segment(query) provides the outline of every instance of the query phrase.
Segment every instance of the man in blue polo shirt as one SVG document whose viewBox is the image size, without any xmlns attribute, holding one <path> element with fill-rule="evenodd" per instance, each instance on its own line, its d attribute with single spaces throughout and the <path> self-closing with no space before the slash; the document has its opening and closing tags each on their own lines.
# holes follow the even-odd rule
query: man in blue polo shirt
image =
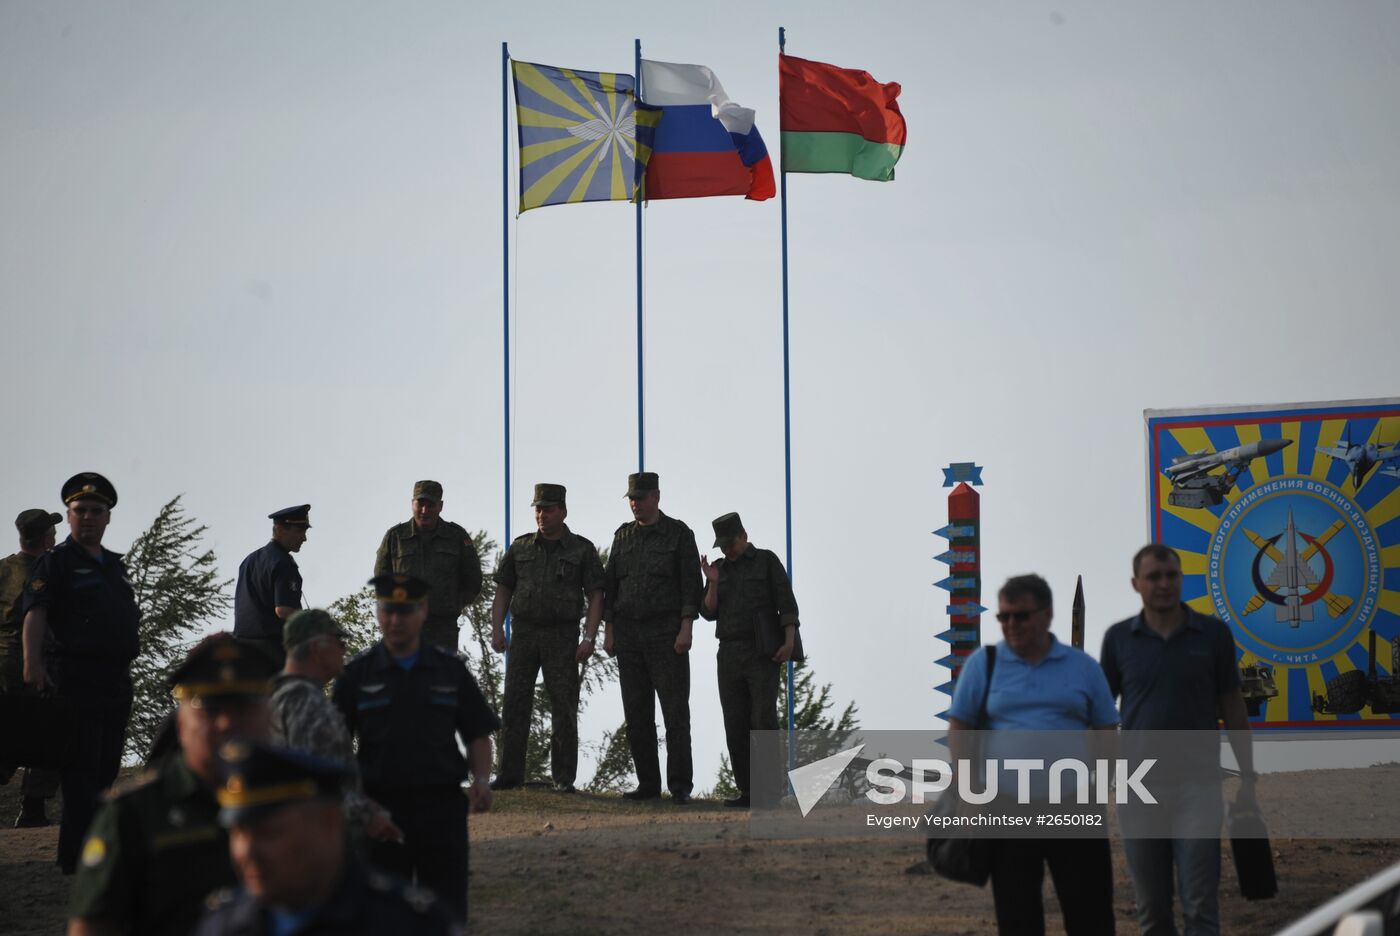
<svg viewBox="0 0 1400 936">
<path fill-rule="evenodd" d="M 1221 857 L 1219 831 L 1223 815 L 1217 727 L 1223 721 L 1242 772 L 1239 804 L 1253 803 L 1255 782 L 1247 709 L 1241 692 L 1234 637 L 1226 623 L 1193 610 L 1181 602 L 1182 578 L 1180 558 L 1172 548 L 1154 542 L 1134 555 L 1132 585 L 1143 601 L 1140 614 L 1112 625 L 1105 635 L 1100 660 L 1113 695 L 1120 696 L 1125 730 L 1202 732 L 1202 751 L 1209 757 L 1169 790 L 1174 801 L 1160 806 L 1175 819 L 1176 838 L 1135 837 L 1130 830 L 1132 815 L 1123 814 L 1125 851 L 1135 890 L 1139 925 L 1144 936 L 1175 936 L 1172 877 L 1175 872 L 1187 936 L 1219 933 L 1218 890 Z"/>
<path fill-rule="evenodd" d="M 1118 717 L 1102 669 L 1082 650 L 1060 643 L 1050 631 L 1053 614 L 1052 591 L 1038 574 L 1011 577 L 998 593 L 998 619 L 1005 639 L 997 644 L 989 693 L 987 687 L 987 648 L 976 651 L 961 671 L 948 716 L 951 749 L 963 749 L 958 733 L 969 730 L 1070 731 L 1116 728 Z M 1100 936 L 1114 933 L 1112 865 L 1110 847 L 1106 838 L 1030 838 L 995 840 L 991 875 L 998 933 L 1028 936 L 1045 933 L 1042 893 L 1044 869 L 1048 864 L 1069 936 Z M 985 714 L 980 710 L 984 693 L 987 699 Z"/>
</svg>

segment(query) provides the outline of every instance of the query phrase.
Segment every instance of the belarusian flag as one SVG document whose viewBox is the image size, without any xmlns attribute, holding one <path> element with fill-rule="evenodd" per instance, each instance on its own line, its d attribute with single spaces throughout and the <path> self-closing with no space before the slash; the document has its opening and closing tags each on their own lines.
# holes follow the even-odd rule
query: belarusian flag
<svg viewBox="0 0 1400 936">
<path fill-rule="evenodd" d="M 906 141 L 906 125 L 896 101 L 901 89 L 898 83 L 881 84 L 865 71 L 840 67 L 780 54 L 780 120 L 783 172 L 826 173 L 847 173 L 867 180 L 888 181 L 894 178 L 894 169 Z"/>
</svg>

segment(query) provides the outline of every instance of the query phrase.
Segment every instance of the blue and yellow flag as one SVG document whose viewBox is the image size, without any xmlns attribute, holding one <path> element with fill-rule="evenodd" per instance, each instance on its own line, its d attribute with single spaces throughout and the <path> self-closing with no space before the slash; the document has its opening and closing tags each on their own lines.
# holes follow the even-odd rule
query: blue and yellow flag
<svg viewBox="0 0 1400 936">
<path fill-rule="evenodd" d="M 632 200 L 650 154 L 660 111 L 635 101 L 635 79 L 632 75 L 580 71 L 512 61 L 517 111 L 520 175 L 520 211 L 551 204 L 614 200 Z"/>
</svg>

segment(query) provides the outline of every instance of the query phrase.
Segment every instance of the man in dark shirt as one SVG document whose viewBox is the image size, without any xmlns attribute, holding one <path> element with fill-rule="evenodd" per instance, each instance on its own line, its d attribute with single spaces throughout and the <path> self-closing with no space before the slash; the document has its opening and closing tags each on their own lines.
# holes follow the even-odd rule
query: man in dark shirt
<svg viewBox="0 0 1400 936">
<path fill-rule="evenodd" d="M 493 576 L 497 589 L 492 609 L 492 646 L 498 653 L 508 650 L 504 624 L 507 611 L 513 616 L 504 687 L 501 767 L 492 789 L 508 789 L 522 785 L 537 675 L 543 668 L 545 687 L 551 701 L 551 771 L 556 789 L 573 792 L 577 763 L 577 727 L 580 686 L 579 665 L 592 655 L 603 608 L 603 568 L 593 542 L 568 530 L 564 485 L 536 484 L 533 502 L 539 532 L 516 537 Z M 579 619 L 587 611 L 582 640 L 579 634 Z"/>
<path fill-rule="evenodd" d="M 22 630 L 23 618 L 22 601 L 25 584 L 37 559 L 54 547 L 56 539 L 55 526 L 63 517 L 59 514 L 36 508 L 22 511 L 15 520 L 19 536 L 19 551 L 0 561 L 0 693 L 24 694 Z M 48 822 L 44 802 L 56 796 L 60 781 L 60 772 L 47 768 L 25 768 L 21 785 L 22 805 L 15 823 L 16 828 L 47 826 Z M 7 783 L 18 767 L 10 764 L 0 764 L 0 784 Z"/>
<path fill-rule="evenodd" d="M 1220 870 L 1220 829 L 1223 813 L 1218 747 L 1218 723 L 1224 721 L 1243 779 L 1237 805 L 1253 806 L 1255 783 L 1247 710 L 1241 691 L 1234 637 L 1226 623 L 1197 612 L 1181 602 L 1181 564 L 1177 552 L 1154 542 L 1134 555 L 1132 585 L 1143 601 L 1140 614 L 1112 625 L 1105 635 L 1100 660 L 1112 694 L 1121 697 L 1122 728 L 1129 731 L 1200 731 L 1200 760 L 1157 795 L 1162 804 L 1153 811 L 1173 818 L 1175 837 L 1136 835 L 1132 810 L 1120 811 L 1125 834 L 1124 847 L 1135 890 L 1139 925 L 1144 936 L 1174 936 L 1173 897 L 1174 871 L 1188 936 L 1219 933 L 1218 889 Z"/>
<path fill-rule="evenodd" d="M 255 646 L 239 642 L 226 632 L 206 637 L 172 673 L 169 681 L 178 705 L 174 719 L 180 747 L 131 785 L 111 795 L 91 824 L 70 900 L 69 936 L 86 936 L 187 934 L 202 912 L 207 895 L 234 882 L 227 835 L 217 822 L 218 751 L 233 738 L 261 738 L 266 734 L 273 662 Z"/>
<path fill-rule="evenodd" d="M 718 687 L 731 766 L 740 796 L 725 801 L 728 806 L 747 808 L 751 805 L 750 751 L 749 734 L 751 730 L 778 730 L 777 700 L 782 664 L 792 657 L 798 623 L 798 609 L 789 578 L 775 553 L 751 545 L 738 513 L 728 513 L 714 520 L 715 544 L 725 555 L 712 564 L 702 555 L 700 563 L 708 585 L 700 605 L 700 616 L 716 622 Z M 776 643 L 781 633 L 781 644 L 772 655 L 761 652 L 756 640 L 758 626 L 774 632 L 768 638 Z"/>
<path fill-rule="evenodd" d="M 292 554 L 299 551 L 308 538 L 310 504 L 304 504 L 273 512 L 269 517 L 273 521 L 272 540 L 247 556 L 240 565 L 235 594 L 233 633 L 238 639 L 257 643 L 280 665 L 284 662 L 283 629 L 286 619 L 302 607 L 302 578 Z"/>
<path fill-rule="evenodd" d="M 628 742 L 640 785 L 623 796 L 632 799 L 653 799 L 660 796 L 661 778 L 655 720 L 656 699 L 660 700 L 667 742 L 667 786 L 676 805 L 688 804 L 693 786 L 689 701 L 690 687 L 689 653 L 701 589 L 698 551 L 693 532 L 683 523 L 659 511 L 659 477 L 652 471 L 630 474 L 626 496 L 635 519 L 617 528 L 605 570 L 605 650 L 617 657 Z"/>
<path fill-rule="evenodd" d="M 76 871 L 79 848 L 95 810 L 100 792 L 112 784 L 119 769 L 132 702 L 131 663 L 138 653 L 140 614 L 121 556 L 101 546 L 118 495 L 113 484 L 100 474 L 85 472 L 69 478 L 60 491 L 67 508 L 70 537 L 35 562 L 22 599 L 25 684 L 37 688 L 51 687 L 78 709 L 81 728 L 79 762 L 62 770 L 63 811 L 56 860 L 66 875 Z"/>
<path fill-rule="evenodd" d="M 501 726 L 462 660 L 448 650 L 422 640 L 430 583 L 405 573 L 390 573 L 372 578 L 378 600 L 377 613 L 382 639 L 348 663 L 343 676 L 334 683 L 333 699 L 359 743 L 357 755 L 366 794 L 389 809 L 394 823 L 403 831 L 403 842 L 373 842 L 369 849 L 372 864 L 406 879 L 413 877 L 440 895 L 461 921 L 466 919 L 468 857 L 467 812 L 490 809 L 491 733 Z M 461 784 L 470 776 L 473 783 L 464 797 Z M 467 748 L 470 764 L 458 747 L 459 736 Z"/>
</svg>

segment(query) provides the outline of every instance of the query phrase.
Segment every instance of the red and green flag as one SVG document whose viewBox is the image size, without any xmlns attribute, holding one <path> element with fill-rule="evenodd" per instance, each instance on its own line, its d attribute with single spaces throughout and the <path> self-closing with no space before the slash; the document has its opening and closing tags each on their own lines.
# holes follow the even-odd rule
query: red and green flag
<svg viewBox="0 0 1400 936">
<path fill-rule="evenodd" d="M 850 174 L 866 180 L 891 181 L 906 140 L 906 125 L 896 101 L 901 89 L 898 83 L 880 83 L 863 70 L 848 69 L 783 54 L 779 56 L 782 163 L 783 172 Z"/>
</svg>

